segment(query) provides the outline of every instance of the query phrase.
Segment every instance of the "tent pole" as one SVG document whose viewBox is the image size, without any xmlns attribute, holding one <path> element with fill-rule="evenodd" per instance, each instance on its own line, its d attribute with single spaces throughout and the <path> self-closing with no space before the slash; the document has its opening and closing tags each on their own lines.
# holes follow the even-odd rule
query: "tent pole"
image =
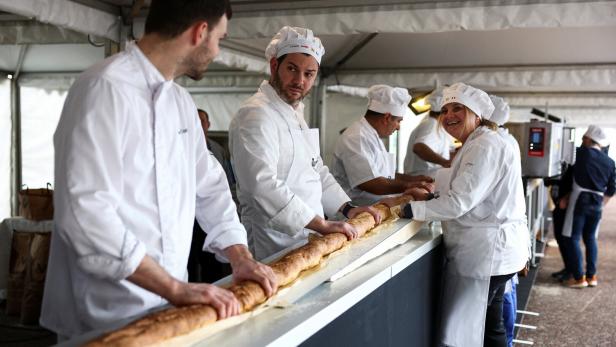
<svg viewBox="0 0 616 347">
<path fill-rule="evenodd" d="M 311 128 L 319 128 L 319 141 L 321 152 L 323 154 L 323 148 L 325 142 L 326 124 L 326 97 L 327 89 L 324 80 L 320 79 L 314 89 L 312 96 L 310 122 L 309 124 Z"/>
<path fill-rule="evenodd" d="M 19 214 L 18 207 L 18 193 L 21 188 L 22 182 L 22 176 L 21 123 L 20 91 L 18 82 L 20 73 L 28 47 L 28 44 L 21 45 L 18 59 L 10 86 L 12 131 L 11 138 L 11 216 L 15 216 Z"/>
<path fill-rule="evenodd" d="M 11 120 L 12 124 L 11 135 L 11 163 L 12 163 L 10 172 L 11 178 L 10 200 L 11 202 L 11 216 L 16 216 L 19 214 L 18 205 L 18 193 L 21 188 L 22 182 L 22 171 L 21 130 L 20 93 L 18 79 L 12 78 L 10 85 L 11 109 Z"/>
</svg>

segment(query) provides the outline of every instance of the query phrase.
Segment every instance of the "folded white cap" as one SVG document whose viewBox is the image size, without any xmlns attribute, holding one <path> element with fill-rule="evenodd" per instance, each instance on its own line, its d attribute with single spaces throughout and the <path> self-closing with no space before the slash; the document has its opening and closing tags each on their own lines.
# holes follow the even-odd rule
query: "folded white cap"
<svg viewBox="0 0 616 347">
<path fill-rule="evenodd" d="M 588 137 L 597 143 L 602 147 L 608 146 L 609 145 L 609 141 L 606 135 L 602 129 L 594 125 L 590 125 L 584 135 L 584 136 Z"/>
<path fill-rule="evenodd" d="M 443 94 L 443 101 L 442 106 L 455 102 L 462 104 L 474 112 L 478 116 L 483 119 L 490 120 L 490 118 L 494 109 L 494 106 L 487 93 L 481 90 L 460 82 L 458 82 L 444 89 Z"/>
<path fill-rule="evenodd" d="M 314 36 L 313 32 L 309 29 L 297 27 L 284 26 L 273 38 L 266 48 L 265 53 L 265 58 L 269 61 L 273 58 L 278 58 L 285 54 L 294 53 L 303 53 L 308 54 L 314 57 L 320 66 L 322 56 L 324 55 L 325 51 L 320 39 Z"/>
<path fill-rule="evenodd" d="M 411 99 L 411 96 L 405 88 L 392 87 L 385 85 L 373 85 L 368 89 L 368 93 L 367 97 L 369 98 L 368 109 L 380 113 L 390 113 L 395 116 L 399 117 L 403 117 L 409 114 L 410 110 L 408 106 Z"/>
<path fill-rule="evenodd" d="M 493 112 L 489 120 L 495 123 L 500 126 L 505 124 L 509 120 L 510 114 L 510 108 L 507 102 L 501 97 L 494 95 L 490 95 L 490 98 L 495 107 Z"/>
<path fill-rule="evenodd" d="M 436 89 L 429 94 L 426 98 L 426 102 L 431 106 L 430 110 L 434 112 L 440 112 L 442 106 L 443 96 L 443 87 L 437 87 Z"/>
</svg>

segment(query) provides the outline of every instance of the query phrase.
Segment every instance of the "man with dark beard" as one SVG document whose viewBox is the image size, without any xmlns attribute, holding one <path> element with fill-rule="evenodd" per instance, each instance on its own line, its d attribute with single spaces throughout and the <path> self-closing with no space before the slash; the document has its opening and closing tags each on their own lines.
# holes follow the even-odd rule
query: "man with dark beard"
<svg viewBox="0 0 616 347">
<path fill-rule="evenodd" d="M 136 43 L 130 42 L 124 51 L 99 63 L 80 75 L 69 91 L 54 139 L 55 153 L 54 235 L 52 242 L 40 324 L 56 332 L 60 340 L 92 330 L 105 328 L 120 320 L 139 315 L 168 303 L 175 305 L 208 304 L 215 308 L 220 319 L 239 313 L 240 304 L 230 291 L 207 284 L 185 282 L 194 218 L 208 233 L 203 248 L 229 260 L 233 269 L 234 280 L 252 280 L 260 283 L 269 296 L 276 292 L 276 278 L 270 268 L 255 261 L 248 250 L 245 229 L 239 221 L 223 170 L 207 150 L 195 105 L 187 91 L 173 82 L 174 78 L 184 75 L 199 80 L 218 51 L 219 40 L 225 37 L 231 10 L 228 0 L 152 0 L 145 26 L 145 35 Z"/>
<path fill-rule="evenodd" d="M 331 218 L 339 211 L 348 218 L 366 210 L 374 215 L 378 223 L 380 218 L 372 207 L 357 207 L 350 204 L 350 199 L 323 163 L 319 150 L 319 130 L 308 128 L 304 118 L 302 100 L 309 92 L 315 81 L 324 50 L 320 40 L 308 29 L 284 26 L 274 37 L 266 49 L 265 55 L 270 63 L 271 77 L 269 81 L 263 81 L 257 93 L 244 103 L 230 125 L 230 146 L 232 162 L 237 182 L 237 193 L 240 204 L 241 219 L 248 232 L 249 245 L 257 259 L 262 259 L 306 239 L 311 232 L 326 233 L 344 233 L 349 240 L 357 237 L 357 231 L 349 224 L 345 222 L 326 220 L 325 215 Z"/>
</svg>

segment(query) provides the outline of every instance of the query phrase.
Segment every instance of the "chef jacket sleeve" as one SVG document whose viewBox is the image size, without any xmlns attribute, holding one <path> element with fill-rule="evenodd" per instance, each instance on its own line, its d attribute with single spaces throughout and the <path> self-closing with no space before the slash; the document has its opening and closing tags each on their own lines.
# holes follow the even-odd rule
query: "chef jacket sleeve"
<svg viewBox="0 0 616 347">
<path fill-rule="evenodd" d="M 239 220 L 235 203 L 233 202 L 226 175 L 220 163 L 207 148 L 205 137 L 202 131 L 197 131 L 195 136 L 196 162 L 196 218 L 202 229 L 207 231 L 203 250 L 215 253 L 222 259 L 226 259 L 224 249 L 233 245 L 247 245 L 247 239 L 246 230 Z M 193 125 L 194 129 L 201 129 L 201 125 L 196 112 Z M 196 110 L 196 106 L 191 107 Z"/>
<path fill-rule="evenodd" d="M 325 215 L 331 218 L 335 216 L 341 206 L 345 203 L 351 200 L 343 189 L 330 172 L 327 166 L 323 164 L 323 159 L 319 157 L 317 169 L 319 173 L 322 185 L 322 195 L 321 202 L 323 206 Z"/>
<path fill-rule="evenodd" d="M 415 140 L 413 144 L 419 143 L 423 143 L 429 146 L 434 139 L 432 139 L 433 131 L 434 130 L 432 124 L 434 123 L 424 120 L 418 124 L 418 125 L 413 131 L 415 134 Z"/>
<path fill-rule="evenodd" d="M 375 167 L 376 161 L 375 154 L 366 138 L 361 136 L 360 133 L 353 133 L 353 134 L 342 137 L 340 145 L 336 149 L 336 155 L 342 162 L 350 187 L 355 188 L 361 184 L 379 177 L 377 168 Z"/>
<path fill-rule="evenodd" d="M 61 207 L 73 222 L 66 227 L 57 220 L 55 230 L 64 241 L 75 251 L 78 265 L 82 270 L 100 278 L 118 280 L 126 278 L 135 271 L 146 253 L 145 245 L 124 225 L 117 212 L 120 207 L 123 177 L 122 163 L 121 138 L 125 125 L 123 121 L 129 106 L 120 88 L 101 78 L 90 80 L 86 79 L 76 82 L 69 93 L 62 114 L 64 126 L 62 131 L 57 131 L 53 138 L 56 148 L 56 174 L 66 175 L 67 187 L 55 187 L 60 195 L 55 200 L 68 205 Z"/>
<path fill-rule="evenodd" d="M 503 156 L 501 152 L 506 149 L 477 143 L 468 143 L 469 147 L 462 153 L 460 165 L 451 183 L 451 188 L 447 194 L 436 199 L 428 201 L 418 201 L 410 203 L 412 208 L 414 218 L 418 220 L 450 220 L 458 218 L 470 211 L 484 200 L 496 186 L 503 170 Z"/>
<path fill-rule="evenodd" d="M 278 130 L 273 117 L 262 107 L 244 107 L 238 111 L 236 122 L 231 138 L 232 142 L 232 160 L 238 186 L 244 196 L 253 198 L 261 211 L 269 220 L 267 227 L 292 235 L 300 232 L 317 214 L 304 201 L 291 191 L 284 181 L 278 177 L 277 168 L 280 154 Z"/>
</svg>

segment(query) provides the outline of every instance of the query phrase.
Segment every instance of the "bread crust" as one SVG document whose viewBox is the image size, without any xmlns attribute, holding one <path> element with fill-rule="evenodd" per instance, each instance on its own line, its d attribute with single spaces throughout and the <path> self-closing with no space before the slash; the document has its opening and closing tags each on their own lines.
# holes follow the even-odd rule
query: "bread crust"
<svg viewBox="0 0 616 347">
<path fill-rule="evenodd" d="M 150 314 L 115 331 L 106 334 L 86 344 L 87 347 L 116 346 L 120 347 L 145 346 L 160 343 L 167 339 L 186 334 L 192 331 L 213 323 L 218 319 L 215 309 L 208 305 L 190 305 L 192 306 L 173 307 Z M 292 283 L 299 277 L 301 272 L 319 265 L 324 257 L 346 246 L 348 242 L 346 236 L 340 233 L 335 233 L 317 237 L 311 238 L 307 244 L 291 251 L 279 259 L 269 264 L 277 278 L 279 287 L 283 287 Z M 236 297 L 241 304 L 241 312 L 247 312 L 268 299 L 265 292 L 257 282 L 251 281 L 245 281 L 232 285 L 229 289 Z M 376 226 L 376 222 L 371 214 L 364 212 L 346 221 L 355 227 L 360 238 Z M 383 204 L 374 206 L 383 221 L 392 216 L 391 209 Z M 397 200 L 400 204 L 410 200 L 409 196 L 402 196 Z"/>
</svg>

